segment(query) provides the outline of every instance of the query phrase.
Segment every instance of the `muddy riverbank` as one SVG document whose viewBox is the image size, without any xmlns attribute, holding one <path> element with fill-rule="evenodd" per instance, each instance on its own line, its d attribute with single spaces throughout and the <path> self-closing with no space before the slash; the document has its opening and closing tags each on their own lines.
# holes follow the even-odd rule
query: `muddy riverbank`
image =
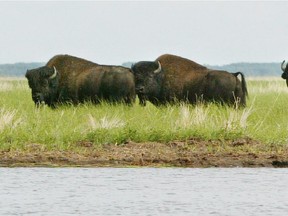
<svg viewBox="0 0 288 216">
<path fill-rule="evenodd" d="M 75 144 L 72 150 L 58 151 L 45 149 L 42 144 L 28 144 L 24 150 L 4 150 L 0 152 L 0 166 L 5 167 L 35 167 L 33 166 L 52 167 L 78 166 L 85 167 L 124 167 L 137 166 L 164 167 L 168 166 L 179 167 L 288 167 L 288 145 L 266 144 L 247 138 L 233 140 L 210 140 L 206 141 L 199 139 L 191 139 L 183 141 L 173 141 L 166 143 L 151 142 L 141 143 L 129 142 L 118 145 L 107 144 L 100 147 L 95 147 L 93 143 L 83 141 Z"/>
</svg>

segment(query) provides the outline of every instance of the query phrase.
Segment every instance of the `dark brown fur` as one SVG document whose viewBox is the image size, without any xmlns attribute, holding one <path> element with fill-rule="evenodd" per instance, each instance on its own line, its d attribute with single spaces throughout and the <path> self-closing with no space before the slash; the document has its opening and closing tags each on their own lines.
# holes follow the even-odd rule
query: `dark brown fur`
<svg viewBox="0 0 288 216">
<path fill-rule="evenodd" d="M 247 91 L 245 79 L 243 74 L 239 72 L 234 74 L 222 71 L 211 70 L 193 61 L 174 55 L 166 54 L 159 57 L 153 62 L 137 62 L 132 68 L 135 78 L 136 92 L 138 95 L 142 104 L 145 104 L 144 100 L 148 100 L 156 105 L 182 101 L 190 103 L 195 103 L 199 100 L 220 102 L 221 103 L 234 104 L 237 100 L 242 106 L 246 106 L 246 101 Z M 162 70 L 157 74 L 152 72 L 158 68 L 158 62 L 160 62 Z M 238 73 L 243 77 L 241 82 L 237 77 Z"/>
<path fill-rule="evenodd" d="M 71 103 L 75 104 L 82 103 L 86 101 L 90 101 L 97 104 L 103 100 L 110 102 L 124 102 L 131 105 L 135 99 L 135 88 L 134 77 L 130 69 L 119 66 L 113 66 L 99 65 L 90 61 L 72 56 L 66 55 L 57 55 L 48 61 L 46 66 L 28 71 L 27 71 L 26 76 L 28 80 L 30 88 L 32 89 L 32 97 L 35 103 L 39 103 L 44 102 L 53 108 L 58 103 Z M 54 66 L 57 70 L 57 77 L 53 79 L 49 79 L 47 78 L 53 74 L 53 70 Z M 49 87 L 44 88 L 42 84 L 49 82 Z M 43 76 L 43 71 L 46 71 L 47 76 Z"/>
</svg>

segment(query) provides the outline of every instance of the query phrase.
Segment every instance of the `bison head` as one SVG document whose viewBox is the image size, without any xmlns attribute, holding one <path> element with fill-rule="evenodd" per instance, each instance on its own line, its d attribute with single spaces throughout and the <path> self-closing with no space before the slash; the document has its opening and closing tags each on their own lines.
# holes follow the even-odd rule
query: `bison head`
<svg viewBox="0 0 288 216">
<path fill-rule="evenodd" d="M 140 104 L 145 106 L 146 105 L 146 101 L 147 99 L 153 103 L 156 103 L 160 96 L 162 83 L 163 75 L 163 73 L 160 62 L 155 62 L 144 61 L 134 64 L 131 68 L 135 77 L 135 89 L 140 101 Z"/>
<path fill-rule="evenodd" d="M 40 104 L 46 104 L 49 106 L 54 107 L 54 104 L 56 96 L 58 86 L 59 78 L 59 73 L 58 73 L 56 68 L 55 67 L 51 68 L 47 66 L 42 67 L 30 70 L 27 70 L 26 75 L 25 75 L 28 80 L 29 87 L 31 88 L 32 92 L 32 98 L 36 106 L 39 107 Z"/>
<path fill-rule="evenodd" d="M 286 80 L 286 83 L 288 87 L 288 70 L 287 63 L 285 63 L 285 60 L 284 60 L 281 65 L 281 68 L 283 72 L 281 76 L 282 78 Z"/>
</svg>

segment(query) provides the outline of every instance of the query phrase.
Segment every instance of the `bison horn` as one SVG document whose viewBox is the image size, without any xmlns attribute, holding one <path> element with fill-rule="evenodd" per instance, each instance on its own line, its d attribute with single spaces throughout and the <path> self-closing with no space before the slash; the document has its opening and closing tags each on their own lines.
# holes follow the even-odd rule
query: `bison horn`
<svg viewBox="0 0 288 216">
<path fill-rule="evenodd" d="M 161 64 L 158 60 L 158 66 L 159 64 L 158 68 L 153 72 L 156 74 L 160 72 L 161 72 Z"/>
<path fill-rule="evenodd" d="M 54 73 L 48 78 L 50 79 L 54 79 L 57 75 L 57 71 L 54 65 L 53 67 L 54 69 Z"/>
<path fill-rule="evenodd" d="M 284 60 L 281 65 L 281 68 L 283 72 L 285 71 L 287 64 L 285 64 L 285 60 Z"/>
</svg>

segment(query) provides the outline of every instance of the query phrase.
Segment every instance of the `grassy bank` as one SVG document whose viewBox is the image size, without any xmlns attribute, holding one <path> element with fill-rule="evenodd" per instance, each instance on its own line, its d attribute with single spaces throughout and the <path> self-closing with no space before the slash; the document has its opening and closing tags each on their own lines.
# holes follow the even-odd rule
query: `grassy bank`
<svg viewBox="0 0 288 216">
<path fill-rule="evenodd" d="M 248 89 L 249 93 L 248 106 L 244 109 L 235 110 L 229 107 L 212 104 L 195 106 L 183 105 L 157 108 L 150 104 L 144 108 L 136 104 L 130 108 L 124 105 L 113 106 L 106 104 L 97 105 L 87 104 L 75 107 L 71 106 L 64 106 L 54 110 L 47 107 L 40 109 L 35 108 L 31 98 L 31 94 L 26 80 L 18 80 L 0 79 L 0 150 L 5 151 L 17 150 L 24 151 L 31 149 L 35 145 L 46 150 L 66 150 L 79 151 L 79 143 L 88 143 L 94 147 L 100 146 L 107 143 L 116 145 L 131 141 L 136 142 L 167 142 L 173 140 L 188 140 L 192 138 L 200 138 L 204 140 L 214 140 L 237 139 L 248 137 L 268 145 L 272 144 L 282 146 L 288 143 L 288 115 L 286 111 L 288 106 L 288 89 L 284 81 L 279 78 L 268 78 L 264 79 L 248 79 Z"/>
</svg>

